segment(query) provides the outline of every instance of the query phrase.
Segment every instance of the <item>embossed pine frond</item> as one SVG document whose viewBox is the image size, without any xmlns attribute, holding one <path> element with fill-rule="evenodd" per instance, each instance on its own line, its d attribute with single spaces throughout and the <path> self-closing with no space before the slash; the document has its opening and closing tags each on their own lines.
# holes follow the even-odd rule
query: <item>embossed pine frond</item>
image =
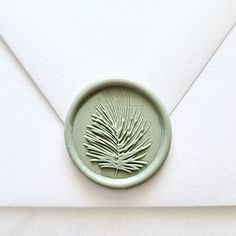
<svg viewBox="0 0 236 236">
<path fill-rule="evenodd" d="M 86 155 L 91 158 L 91 162 L 97 162 L 100 168 L 111 168 L 115 170 L 114 178 L 116 178 L 119 171 L 124 171 L 128 173 L 131 173 L 138 170 L 146 165 L 146 161 L 142 160 L 147 154 L 147 149 L 151 146 L 150 137 L 146 135 L 147 132 L 150 127 L 151 123 L 142 116 L 143 108 L 142 106 L 139 107 L 130 105 L 130 97 L 121 95 L 121 93 L 113 97 L 108 89 L 102 100 L 97 104 L 95 104 L 95 113 L 91 115 L 91 124 L 87 125 L 85 137 L 86 141 L 84 145 L 87 149 Z"/>
</svg>

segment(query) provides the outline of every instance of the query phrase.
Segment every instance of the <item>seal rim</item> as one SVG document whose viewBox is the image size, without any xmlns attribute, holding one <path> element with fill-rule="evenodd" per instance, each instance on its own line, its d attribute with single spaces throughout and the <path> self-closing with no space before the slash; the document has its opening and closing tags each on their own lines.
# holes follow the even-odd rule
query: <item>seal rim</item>
<svg viewBox="0 0 236 236">
<path fill-rule="evenodd" d="M 123 189 L 132 187 L 142 183 L 148 179 L 156 173 L 161 167 L 165 161 L 168 155 L 171 144 L 171 140 L 172 132 L 169 117 L 164 107 L 159 99 L 151 91 L 146 89 L 143 85 L 125 79 L 117 78 L 112 78 L 108 79 L 98 82 L 94 83 L 86 88 L 80 93 L 77 96 L 69 109 L 66 119 L 64 129 L 64 137 L 66 146 L 70 157 L 77 168 L 86 176 L 93 181 L 101 185 L 112 188 Z M 138 174 L 134 176 L 122 179 L 114 179 L 100 175 L 88 168 L 80 158 L 78 154 L 74 145 L 73 137 L 72 133 L 74 120 L 77 114 L 80 107 L 84 102 L 86 98 L 95 92 L 104 88 L 111 87 L 116 87 L 114 86 L 124 87 L 132 89 L 136 91 L 145 97 L 151 102 L 158 113 L 161 122 L 162 134 L 162 139 L 161 144 L 157 153 L 153 160 L 148 167 Z"/>
</svg>

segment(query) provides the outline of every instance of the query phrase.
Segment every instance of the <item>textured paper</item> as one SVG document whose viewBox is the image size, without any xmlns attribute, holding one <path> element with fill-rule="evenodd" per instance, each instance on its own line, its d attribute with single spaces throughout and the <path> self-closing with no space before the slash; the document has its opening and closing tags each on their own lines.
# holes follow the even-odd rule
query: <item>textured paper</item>
<svg viewBox="0 0 236 236">
<path fill-rule="evenodd" d="M 88 180 L 80 173 L 75 168 L 68 157 L 63 144 L 63 127 L 25 75 L 17 65 L 6 49 L 1 45 L 1 64 L 0 77 L 4 79 L 0 88 L 1 114 L 1 130 L 0 141 L 1 145 L 0 166 L 0 205 L 5 206 L 137 206 L 188 206 L 235 205 L 236 190 L 235 185 L 236 175 L 235 170 L 236 164 L 234 142 L 236 134 L 235 119 L 236 119 L 235 96 L 236 87 L 235 78 L 236 71 L 235 67 L 236 55 L 235 45 L 236 37 L 236 29 L 229 36 L 210 63 L 180 104 L 171 117 L 173 129 L 173 143 L 170 155 L 166 163 L 158 174 L 144 184 L 132 189 L 123 191 L 112 190 L 101 187 Z"/>
<path fill-rule="evenodd" d="M 172 110 L 194 80 L 236 20 L 236 0 L 202 0 L 198 1 L 180 0 L 174 1 L 170 0 L 164 1 L 141 0 L 135 1 L 126 0 L 116 1 L 102 1 L 55 0 L 49 1 L 45 0 L 37 1 L 27 0 L 23 1 L 11 0 L 6 1 L 0 0 L 0 32 L 29 72 L 39 87 L 62 118 L 64 119 L 69 106 L 74 98 L 85 86 L 103 76 L 124 76 L 135 81 L 143 83 L 155 92 L 161 99 L 169 112 Z"/>
<path fill-rule="evenodd" d="M 166 236 L 173 235 L 190 236 L 188 235 L 196 236 L 203 235 L 208 236 L 212 235 L 217 236 L 227 235 L 228 236 L 235 236 L 236 232 L 235 224 L 236 216 L 236 207 L 214 208 L 146 208 L 120 209 L 98 208 L 86 209 L 57 209 L 51 208 L 47 209 L 35 208 L 21 208 L 13 209 L 4 208 L 0 209 L 0 224 L 2 236 L 15 236 L 13 235 L 23 236 L 27 235 L 42 236 L 60 235 L 61 236 L 68 235 L 72 236 L 85 235 L 95 236 L 97 235 L 128 236 L 133 235 L 137 236 L 150 235 L 159 235 Z"/>
</svg>

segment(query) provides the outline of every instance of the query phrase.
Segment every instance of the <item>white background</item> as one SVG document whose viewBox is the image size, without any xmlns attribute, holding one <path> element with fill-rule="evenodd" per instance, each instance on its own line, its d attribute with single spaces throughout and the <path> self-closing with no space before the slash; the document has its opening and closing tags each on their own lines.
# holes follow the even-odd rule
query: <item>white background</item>
<svg viewBox="0 0 236 236">
<path fill-rule="evenodd" d="M 206 235 L 219 236 L 236 236 L 236 207 L 214 207 L 212 208 L 144 208 L 136 209 L 132 208 L 126 209 L 121 208 L 119 209 L 97 209 L 93 208 L 87 209 L 82 208 L 78 209 L 57 209 L 59 208 L 50 209 L 30 208 L 26 209 L 18 208 L 2 208 L 0 211 L 0 222 L 1 236 L 17 235 L 18 236 L 37 236 L 41 235 L 46 236 L 62 235 L 79 236 L 91 236 L 95 235 L 114 236 L 152 235 L 165 236 L 177 235 L 182 236 L 202 236 Z"/>
</svg>

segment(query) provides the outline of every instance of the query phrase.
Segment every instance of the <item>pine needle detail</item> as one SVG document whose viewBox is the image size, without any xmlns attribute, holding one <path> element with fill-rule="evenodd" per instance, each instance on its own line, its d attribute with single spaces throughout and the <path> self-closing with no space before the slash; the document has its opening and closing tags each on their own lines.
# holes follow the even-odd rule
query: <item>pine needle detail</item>
<svg viewBox="0 0 236 236">
<path fill-rule="evenodd" d="M 86 141 L 83 145 L 85 146 L 87 150 L 86 154 L 91 160 L 91 162 L 96 162 L 101 169 L 106 168 L 110 168 L 114 169 L 114 178 L 116 178 L 120 170 L 131 174 L 133 171 L 137 171 L 147 165 L 147 161 L 142 160 L 147 154 L 147 149 L 151 146 L 150 137 L 146 135 L 151 125 L 147 118 L 145 120 L 142 115 L 143 110 L 143 106 L 130 106 L 130 96 L 123 96 L 121 93 L 113 96 L 108 89 L 104 94 L 104 99 L 101 99 L 98 104 L 94 104 L 95 109 L 95 113 L 91 114 L 91 124 L 86 126 L 86 133 L 84 137 Z"/>
</svg>

